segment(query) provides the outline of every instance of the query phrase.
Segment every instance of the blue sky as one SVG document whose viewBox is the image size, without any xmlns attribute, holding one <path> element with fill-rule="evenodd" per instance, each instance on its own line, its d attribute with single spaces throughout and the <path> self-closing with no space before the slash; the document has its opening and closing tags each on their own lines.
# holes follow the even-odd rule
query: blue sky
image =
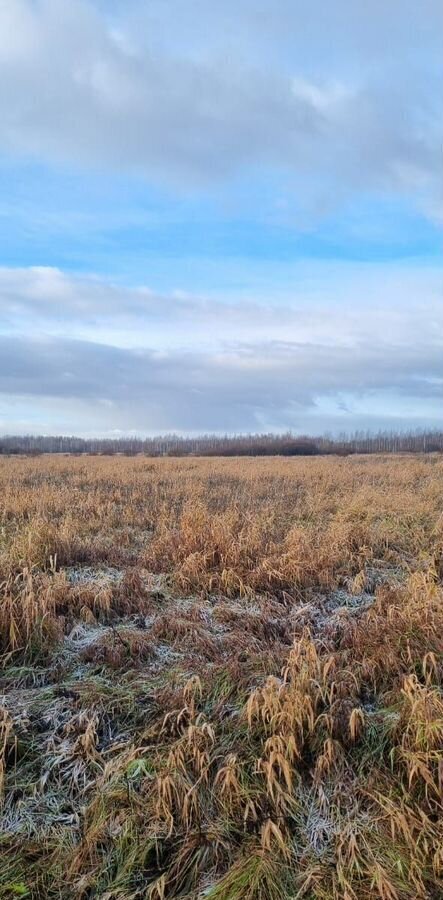
<svg viewBox="0 0 443 900">
<path fill-rule="evenodd" d="M 443 104 L 439 89 L 443 66 L 443 9 L 435 1 L 355 4 L 347 0 L 288 0 L 203 3 L 198 0 L 112 0 L 10 0 L 0 4 L 0 430 L 89 434 L 281 430 L 317 432 L 377 428 L 439 427 L 443 408 L 442 185 Z"/>
</svg>

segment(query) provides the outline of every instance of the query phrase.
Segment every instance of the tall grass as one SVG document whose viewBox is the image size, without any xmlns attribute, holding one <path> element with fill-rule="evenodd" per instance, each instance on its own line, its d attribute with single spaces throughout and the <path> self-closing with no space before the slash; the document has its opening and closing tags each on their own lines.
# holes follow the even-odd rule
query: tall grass
<svg viewBox="0 0 443 900">
<path fill-rule="evenodd" d="M 2 503 L 0 541 L 0 897 L 121 899 L 182 897 L 191 900 L 296 900 L 409 900 L 443 897 L 443 711 L 442 460 L 437 457 L 392 458 L 175 460 L 38 458 L 0 460 Z"/>
</svg>

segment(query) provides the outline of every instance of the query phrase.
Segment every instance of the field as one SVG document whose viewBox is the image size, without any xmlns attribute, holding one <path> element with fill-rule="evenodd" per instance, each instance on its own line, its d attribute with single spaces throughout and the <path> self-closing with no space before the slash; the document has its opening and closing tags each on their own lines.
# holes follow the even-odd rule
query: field
<svg viewBox="0 0 443 900">
<path fill-rule="evenodd" d="M 183 897 L 189 900 L 296 900 L 409 900 L 443 897 L 443 561 L 443 461 L 441 455 L 336 458 L 172 459 L 43 456 L 35 458 L 0 458 L 0 897 L 114 899 Z"/>
</svg>

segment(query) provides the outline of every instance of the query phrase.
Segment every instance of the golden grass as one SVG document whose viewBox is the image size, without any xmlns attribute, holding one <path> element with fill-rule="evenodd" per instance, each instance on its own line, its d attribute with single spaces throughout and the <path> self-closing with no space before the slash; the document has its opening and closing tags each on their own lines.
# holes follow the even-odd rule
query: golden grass
<svg viewBox="0 0 443 900">
<path fill-rule="evenodd" d="M 442 529 L 443 461 L 439 456 L 255 459 L 0 458 L 1 521 L 0 526 L 0 897 L 61 898 L 231 900 L 371 900 L 435 900 L 443 896 L 443 642 Z"/>
</svg>

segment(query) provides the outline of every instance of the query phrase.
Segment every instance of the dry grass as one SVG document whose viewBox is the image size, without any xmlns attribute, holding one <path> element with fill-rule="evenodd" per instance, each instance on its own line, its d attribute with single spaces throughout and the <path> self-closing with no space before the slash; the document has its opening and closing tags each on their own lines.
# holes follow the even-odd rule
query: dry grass
<svg viewBox="0 0 443 900">
<path fill-rule="evenodd" d="M 440 457 L 389 457 L 338 459 L 173 459 L 74 458 L 0 459 L 1 520 L 0 525 L 0 897 L 59 898 L 231 900 L 370 900 L 435 900 L 443 896 L 443 642 L 442 529 L 443 463 Z"/>
</svg>

